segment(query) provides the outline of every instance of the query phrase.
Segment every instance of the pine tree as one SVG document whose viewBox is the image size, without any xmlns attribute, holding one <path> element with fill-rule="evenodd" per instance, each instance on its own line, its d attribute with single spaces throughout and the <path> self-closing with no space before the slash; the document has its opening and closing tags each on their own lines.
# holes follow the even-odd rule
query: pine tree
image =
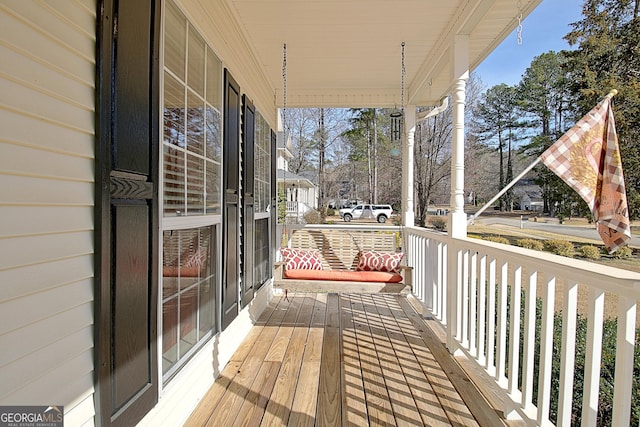
<svg viewBox="0 0 640 427">
<path fill-rule="evenodd" d="M 572 31 L 564 37 L 576 50 L 569 52 L 567 66 L 572 90 L 577 96 L 577 102 L 581 115 L 586 113 L 612 89 L 617 89 L 618 93 L 613 102 L 631 218 L 635 219 L 640 218 L 640 16 L 640 0 L 585 0 L 582 20 L 572 24 Z"/>
</svg>

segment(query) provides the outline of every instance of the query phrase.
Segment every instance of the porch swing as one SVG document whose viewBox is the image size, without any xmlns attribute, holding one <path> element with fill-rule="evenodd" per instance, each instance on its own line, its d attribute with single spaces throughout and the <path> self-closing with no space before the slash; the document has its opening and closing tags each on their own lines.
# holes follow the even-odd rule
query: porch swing
<svg viewBox="0 0 640 427">
<path fill-rule="evenodd" d="M 331 229 L 311 230 L 303 229 L 289 230 L 286 219 L 283 224 L 280 252 L 284 260 L 275 263 L 274 269 L 274 288 L 283 290 L 286 301 L 290 290 L 309 292 L 342 292 L 375 293 L 381 292 L 400 293 L 410 292 L 412 284 L 412 268 L 401 263 L 405 255 L 396 250 L 396 233 L 381 233 L 376 230 L 337 230 Z M 283 87 L 283 105 L 282 114 L 284 132 L 286 136 L 286 70 L 286 42 L 283 46 L 283 65 L 282 69 Z M 404 109 L 395 116 L 394 129 L 396 129 L 397 140 L 401 140 Z M 404 41 L 402 47 L 402 103 L 404 107 Z M 286 192 L 286 168 L 283 179 Z"/>
</svg>

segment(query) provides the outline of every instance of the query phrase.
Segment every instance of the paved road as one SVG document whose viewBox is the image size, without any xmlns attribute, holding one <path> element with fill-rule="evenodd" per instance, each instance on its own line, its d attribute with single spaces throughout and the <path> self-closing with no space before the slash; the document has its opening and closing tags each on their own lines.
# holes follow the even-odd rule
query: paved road
<svg viewBox="0 0 640 427">
<path fill-rule="evenodd" d="M 594 226 L 590 227 L 582 226 L 575 226 L 541 222 L 523 221 L 522 224 L 524 230 L 528 229 L 548 232 L 589 239 L 600 240 L 600 237 Z M 491 216 L 489 217 L 483 217 L 475 219 L 475 223 L 485 225 L 500 224 L 520 229 L 521 225 L 520 219 L 511 217 L 505 217 Z M 636 247 L 640 247 L 640 236 L 632 235 L 630 245 Z"/>
</svg>

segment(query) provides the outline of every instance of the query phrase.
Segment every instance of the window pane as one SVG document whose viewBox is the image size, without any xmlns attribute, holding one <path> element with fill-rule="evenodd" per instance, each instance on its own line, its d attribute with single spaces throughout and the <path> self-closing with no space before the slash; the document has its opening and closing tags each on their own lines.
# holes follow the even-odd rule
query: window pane
<svg viewBox="0 0 640 427">
<path fill-rule="evenodd" d="M 172 2 L 167 2 L 165 24 L 164 49 L 164 66 L 169 69 L 182 80 L 184 80 L 185 74 L 185 58 L 186 36 L 186 19 L 184 16 Z"/>
<path fill-rule="evenodd" d="M 182 215 L 185 211 L 185 177 L 184 152 L 180 149 L 168 145 L 164 145 L 163 165 L 164 171 L 164 192 L 163 196 L 164 202 L 164 214 L 169 216 Z"/>
<path fill-rule="evenodd" d="M 203 100 L 192 92 L 188 90 L 187 100 L 188 104 L 187 113 L 187 149 L 192 152 L 199 154 L 204 154 L 204 139 L 205 127 L 204 118 L 204 104 Z"/>
<path fill-rule="evenodd" d="M 207 161 L 206 165 L 207 169 L 206 190 L 206 213 L 211 214 L 219 214 L 220 212 L 221 201 L 220 180 L 220 165 L 211 161 Z"/>
<path fill-rule="evenodd" d="M 178 342 L 177 338 L 178 318 L 178 298 L 176 294 L 176 297 L 163 302 L 162 325 L 162 354 L 163 352 L 162 364 L 163 374 L 167 372 L 178 360 Z"/>
<path fill-rule="evenodd" d="M 206 101 L 219 111 L 221 110 L 222 102 L 222 63 L 212 50 L 208 48 L 207 51 L 207 71 L 206 86 L 207 88 Z"/>
<path fill-rule="evenodd" d="M 200 288 L 199 307 L 199 328 L 200 336 L 203 336 L 214 329 L 214 319 L 215 283 L 216 283 L 214 275 L 210 279 L 203 282 Z"/>
<path fill-rule="evenodd" d="M 181 147 L 185 147 L 184 122 L 185 111 L 184 108 L 184 86 L 175 79 L 169 73 L 165 73 L 164 96 L 164 126 L 163 130 L 165 142 Z"/>
<path fill-rule="evenodd" d="M 198 285 L 197 283 L 180 293 L 180 342 L 179 351 L 180 357 L 185 356 L 188 351 L 191 350 L 197 341 L 197 327 L 196 320 L 198 305 Z"/>
<path fill-rule="evenodd" d="M 204 212 L 204 158 L 187 153 L 187 192 L 186 196 L 187 200 L 187 204 L 186 215 L 202 215 Z"/>
<path fill-rule="evenodd" d="M 190 26 L 189 33 L 188 58 L 188 78 L 187 83 L 190 88 L 203 97 L 204 97 L 205 56 L 205 45 L 204 41 L 194 28 Z"/>
<path fill-rule="evenodd" d="M 255 221 L 255 256 L 254 277 L 255 283 L 258 287 L 271 277 L 269 262 L 269 222 L 267 218 Z"/>
<path fill-rule="evenodd" d="M 208 105 L 205 112 L 206 116 L 205 120 L 206 156 L 210 159 L 219 162 L 221 161 L 221 115 L 219 110 Z"/>
</svg>

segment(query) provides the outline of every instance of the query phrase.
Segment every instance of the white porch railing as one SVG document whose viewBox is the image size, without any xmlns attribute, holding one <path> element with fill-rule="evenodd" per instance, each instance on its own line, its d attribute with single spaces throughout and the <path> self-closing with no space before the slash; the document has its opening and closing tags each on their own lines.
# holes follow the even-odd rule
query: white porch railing
<svg viewBox="0 0 640 427">
<path fill-rule="evenodd" d="M 296 201 L 286 201 L 286 211 L 287 213 L 296 214 L 298 213 L 298 202 Z"/>
<path fill-rule="evenodd" d="M 552 369 L 560 372 L 555 425 L 572 426 L 572 407 L 574 403 L 574 379 L 578 312 L 587 317 L 584 378 L 581 417 L 583 426 L 595 426 L 602 423 L 598 418 L 598 410 L 605 309 L 611 316 L 611 307 L 618 306 L 612 313 L 618 320 L 616 344 L 614 390 L 611 426 L 630 426 L 636 327 L 636 303 L 640 298 L 640 274 L 536 251 L 474 239 L 451 239 L 446 235 L 409 226 L 405 230 L 405 243 L 409 266 L 414 266 L 413 281 L 414 294 L 423 304 L 426 315 L 431 315 L 441 323 L 447 333 L 447 346 L 451 352 L 465 354 L 501 389 L 505 416 L 509 418 L 522 418 L 529 425 L 554 425 L 551 420 Z M 554 349 L 554 321 L 561 319 L 562 344 Z M 537 331 L 536 318 L 540 319 Z M 536 355 L 537 341 L 540 347 Z M 538 391 L 534 396 L 534 384 Z"/>
<path fill-rule="evenodd" d="M 304 202 L 296 201 L 286 201 L 286 213 L 287 221 L 291 223 L 301 223 L 302 219 L 306 213 L 313 209 Z"/>
</svg>

